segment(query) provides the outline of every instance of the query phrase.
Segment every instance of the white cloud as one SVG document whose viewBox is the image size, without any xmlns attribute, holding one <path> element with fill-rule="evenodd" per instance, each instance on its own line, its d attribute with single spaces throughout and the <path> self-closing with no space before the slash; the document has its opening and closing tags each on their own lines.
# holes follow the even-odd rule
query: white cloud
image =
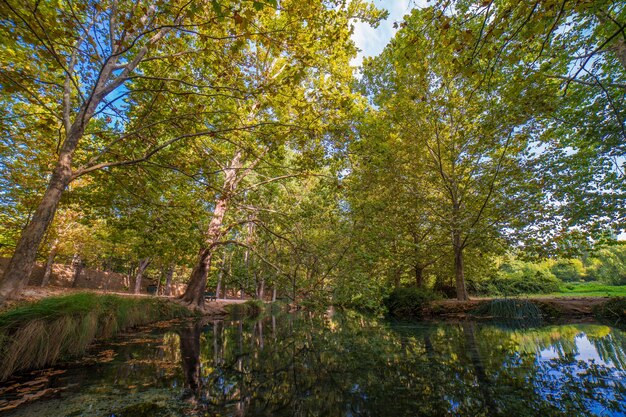
<svg viewBox="0 0 626 417">
<path fill-rule="evenodd" d="M 373 0 L 373 3 L 379 8 L 385 9 L 389 11 L 389 15 L 387 19 L 381 22 L 377 28 L 373 28 L 366 23 L 360 22 L 354 22 L 354 31 L 352 38 L 356 45 L 361 50 L 351 63 L 354 66 L 360 66 L 364 57 L 376 56 L 380 53 L 395 34 L 397 29 L 393 27 L 394 22 L 402 22 L 404 15 L 409 13 L 412 8 L 417 7 L 422 7 L 426 5 L 426 0 Z"/>
</svg>

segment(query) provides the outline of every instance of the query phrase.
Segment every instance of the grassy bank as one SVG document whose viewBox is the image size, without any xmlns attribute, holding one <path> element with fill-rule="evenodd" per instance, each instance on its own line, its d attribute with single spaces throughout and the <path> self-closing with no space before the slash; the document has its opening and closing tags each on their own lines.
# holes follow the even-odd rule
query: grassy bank
<svg viewBox="0 0 626 417">
<path fill-rule="evenodd" d="M 191 316 L 194 314 L 184 307 L 167 300 L 148 297 L 123 297 L 112 295 L 102 295 L 91 293 L 79 293 L 66 296 L 48 298 L 0 313 L 0 358 L 0 381 L 21 370 L 41 368 L 54 363 L 59 359 L 82 354 L 94 340 L 108 338 L 130 328 L 162 320 Z"/>
<path fill-rule="evenodd" d="M 618 286 L 608 285 L 596 282 L 588 282 L 586 283 L 569 283 L 561 285 L 559 292 L 552 294 L 556 296 L 583 296 L 587 297 L 600 296 L 611 296 L 626 297 L 626 285 Z"/>
</svg>

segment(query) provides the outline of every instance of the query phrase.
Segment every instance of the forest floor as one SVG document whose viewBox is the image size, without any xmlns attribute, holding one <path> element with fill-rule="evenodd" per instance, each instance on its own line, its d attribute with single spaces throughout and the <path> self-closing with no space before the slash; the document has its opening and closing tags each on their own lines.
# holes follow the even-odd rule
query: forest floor
<svg viewBox="0 0 626 417">
<path fill-rule="evenodd" d="M 78 288 L 57 287 L 53 286 L 44 287 L 34 286 L 27 286 L 22 292 L 19 298 L 14 300 L 8 300 L 4 305 L 0 305 L 0 312 L 13 309 L 18 306 L 40 300 L 45 298 L 63 296 L 78 293 L 88 292 L 99 294 L 109 294 L 127 297 L 155 297 L 154 295 L 144 294 L 134 294 L 126 292 L 107 291 L 103 290 Z M 245 303 L 248 300 L 236 299 L 220 299 L 205 302 L 205 315 L 219 315 L 226 314 L 226 305 Z M 161 295 L 157 297 L 175 300 L 174 296 L 167 297 Z"/>
</svg>

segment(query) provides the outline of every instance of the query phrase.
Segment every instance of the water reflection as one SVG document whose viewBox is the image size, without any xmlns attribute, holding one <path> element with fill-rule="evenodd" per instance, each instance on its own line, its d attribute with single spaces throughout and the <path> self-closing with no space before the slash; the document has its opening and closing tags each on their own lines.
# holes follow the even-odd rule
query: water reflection
<svg viewBox="0 0 626 417">
<path fill-rule="evenodd" d="M 72 369 L 49 383 L 52 387 L 80 382 L 79 388 L 63 391 L 54 398 L 19 407 L 11 415 L 114 415 L 122 417 L 147 415 L 320 416 L 626 416 L 626 337 L 623 332 L 600 325 L 571 325 L 526 329 L 510 329 L 472 322 L 456 324 L 392 323 L 350 313 L 330 316 L 302 315 L 269 316 L 257 321 L 240 320 L 181 324 L 171 331 L 143 334 L 110 347 L 115 352 L 112 361 L 81 369 Z"/>
</svg>

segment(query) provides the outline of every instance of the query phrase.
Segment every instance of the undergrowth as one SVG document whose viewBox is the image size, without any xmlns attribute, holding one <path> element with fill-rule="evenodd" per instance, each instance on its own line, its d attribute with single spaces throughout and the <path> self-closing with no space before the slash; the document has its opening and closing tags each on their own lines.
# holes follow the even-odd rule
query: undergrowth
<svg viewBox="0 0 626 417">
<path fill-rule="evenodd" d="M 393 290 L 390 295 L 386 298 L 384 302 L 387 309 L 390 314 L 397 317 L 421 317 L 424 307 L 437 298 L 433 292 L 427 289 L 423 289 L 412 287 L 400 287 Z"/>
<path fill-rule="evenodd" d="M 48 298 L 4 312 L 0 314 L 0 381 L 4 380 L 17 371 L 38 368 L 53 364 L 61 358 L 82 354 L 95 339 L 104 339 L 130 328 L 161 320 L 192 316 L 193 312 L 180 305 L 158 298 L 138 298 L 88 293 L 79 293 L 66 296 Z"/>
<path fill-rule="evenodd" d="M 260 300 L 249 300 L 245 302 L 240 304 L 233 304 L 226 306 L 227 311 L 236 318 L 251 318 L 258 317 L 264 311 L 266 306 L 264 302 Z"/>
</svg>

